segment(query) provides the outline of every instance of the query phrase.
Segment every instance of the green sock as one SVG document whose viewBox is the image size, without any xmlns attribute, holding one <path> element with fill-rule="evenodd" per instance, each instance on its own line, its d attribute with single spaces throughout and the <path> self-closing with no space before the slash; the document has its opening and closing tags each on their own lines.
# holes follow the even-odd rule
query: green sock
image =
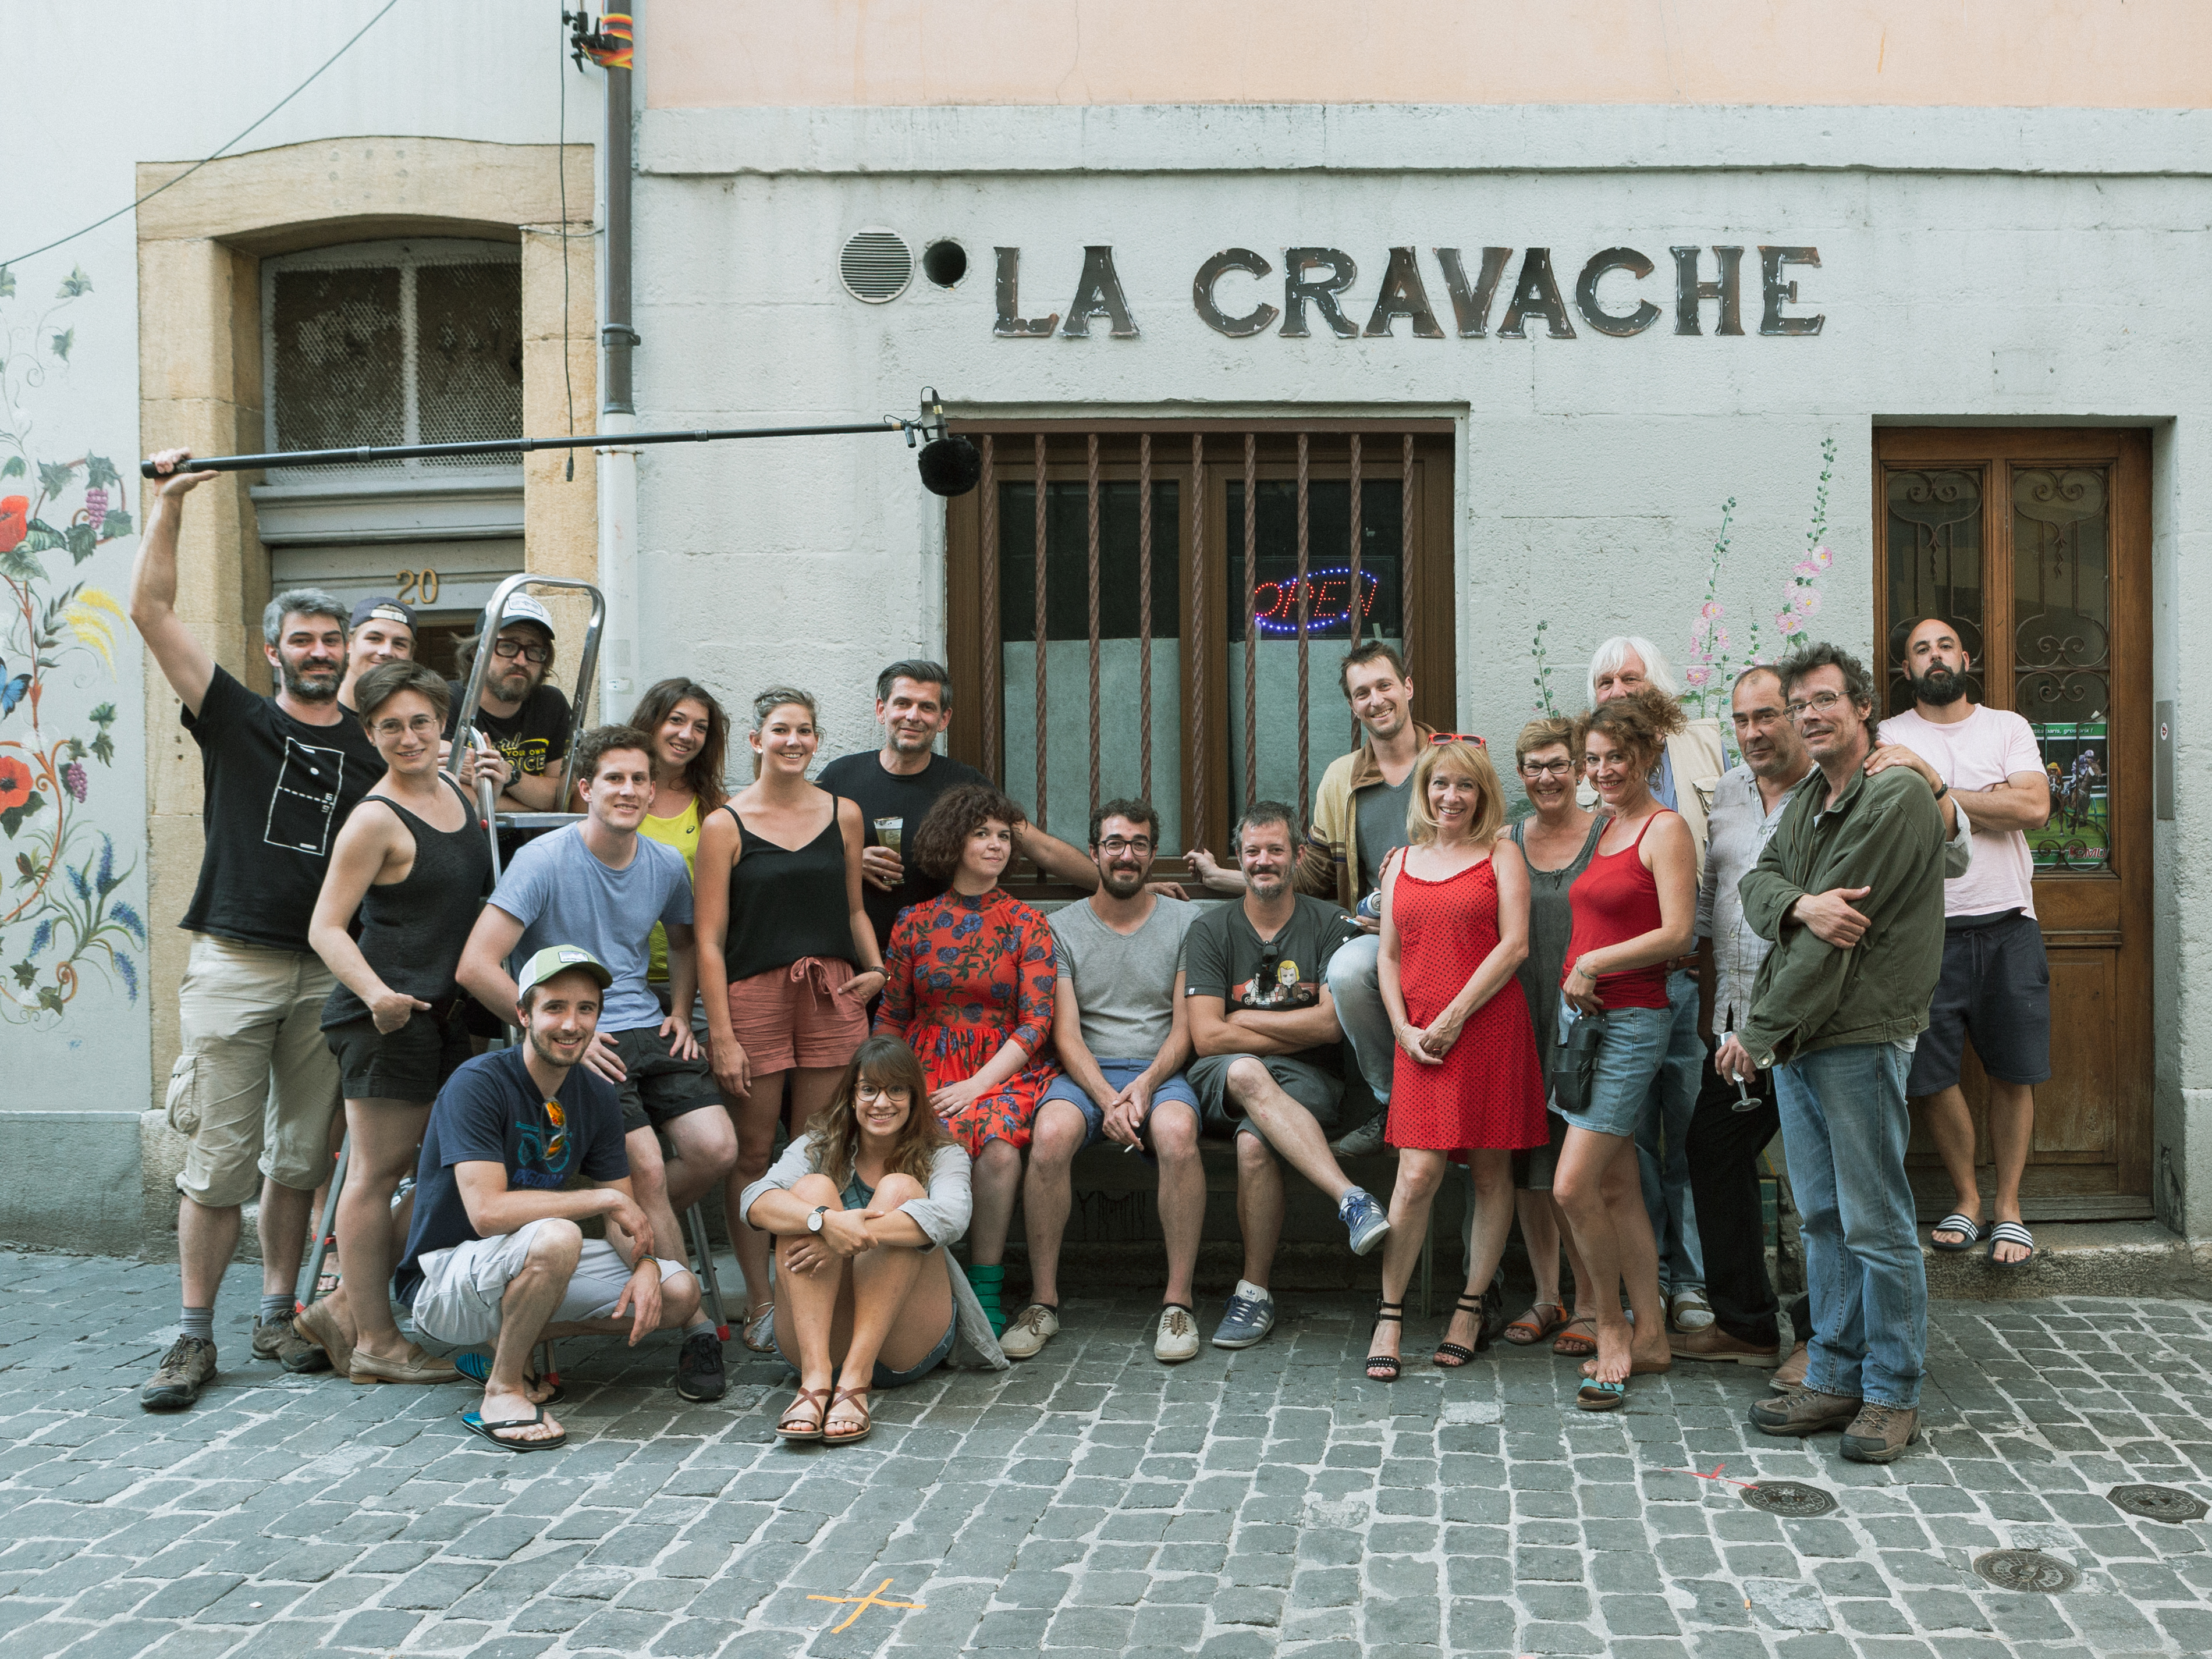
<svg viewBox="0 0 2212 1659">
<path fill-rule="evenodd" d="M 1003 1265 L 969 1266 L 965 1271 L 970 1285 L 996 1336 L 1002 1335 L 1009 1322 L 1001 1306 L 1001 1293 L 1005 1274 Z"/>
</svg>

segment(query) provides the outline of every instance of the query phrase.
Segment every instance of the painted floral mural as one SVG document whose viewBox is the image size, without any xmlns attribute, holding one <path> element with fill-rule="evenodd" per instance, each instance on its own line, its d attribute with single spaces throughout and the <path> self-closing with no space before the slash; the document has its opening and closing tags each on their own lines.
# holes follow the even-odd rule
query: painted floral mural
<svg viewBox="0 0 2212 1659">
<path fill-rule="evenodd" d="M 112 838 L 94 817 L 94 798 L 114 785 L 115 679 L 127 618 L 116 597 L 75 574 L 107 544 L 137 532 L 123 477 L 105 456 L 48 450 L 30 410 L 39 390 L 67 371 L 76 334 L 67 313 L 93 284 L 77 268 L 40 309 L 17 306 L 16 276 L 0 266 L 0 590 L 6 605 L 0 623 L 0 1021 L 58 1024 L 91 971 L 105 975 L 135 1003 L 147 938 L 137 860 L 120 860 Z"/>
</svg>

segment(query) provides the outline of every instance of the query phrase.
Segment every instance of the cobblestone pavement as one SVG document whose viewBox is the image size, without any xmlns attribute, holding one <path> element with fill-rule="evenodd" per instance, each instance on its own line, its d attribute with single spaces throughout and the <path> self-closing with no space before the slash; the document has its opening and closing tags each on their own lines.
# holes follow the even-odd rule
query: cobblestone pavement
<svg viewBox="0 0 2212 1659">
<path fill-rule="evenodd" d="M 464 1389 L 357 1388 L 246 1360 L 252 1279 L 234 1273 L 218 1322 L 227 1373 L 192 1413 L 158 1419 L 139 1410 L 134 1391 L 171 1335 L 173 1266 L 9 1254 L 0 1316 L 0 1656 L 370 1653 L 863 1656 L 1001 1649 L 1212 1656 L 1503 1654 L 1739 1656 L 2173 1655 L 2212 1651 L 2212 1523 L 2136 1520 L 2107 1500 L 2114 1484 L 2153 1481 L 2212 1498 L 2212 1306 L 2105 1299 L 1936 1304 L 1926 1443 L 1887 1470 L 1843 1463 L 1832 1437 L 1806 1445 L 1764 1438 L 1744 1423 L 1765 1374 L 1701 1366 L 1638 1382 L 1626 1413 L 1598 1417 L 1569 1409 L 1570 1363 L 1504 1346 L 1449 1378 L 1419 1364 L 1395 1386 L 1364 1379 L 1364 1306 L 1348 1297 L 1291 1297 L 1270 1341 L 1168 1370 L 1149 1357 L 1150 1308 L 1137 1299 L 1071 1301 L 1066 1332 L 1039 1358 L 1006 1374 L 941 1374 L 880 1400 L 878 1431 L 860 1448 L 791 1449 L 773 1442 L 781 1368 L 736 1362 L 725 1402 L 687 1407 L 666 1386 L 673 1347 L 565 1344 L 567 1450 L 521 1458 L 483 1449 L 459 1429 Z M 1990 1589 L 1969 1564 L 1997 1547 L 2034 1547 L 2080 1569 L 2080 1587 L 2053 1595 Z M 1736 1480 L 1811 1481 L 1838 1499 L 1831 1515 L 1786 1520 L 1747 1507 Z M 889 1581 L 887 1608 L 810 1599 L 859 1596 Z M 1407 1343 L 1435 1340 L 1440 1322 L 1413 1319 Z"/>
</svg>

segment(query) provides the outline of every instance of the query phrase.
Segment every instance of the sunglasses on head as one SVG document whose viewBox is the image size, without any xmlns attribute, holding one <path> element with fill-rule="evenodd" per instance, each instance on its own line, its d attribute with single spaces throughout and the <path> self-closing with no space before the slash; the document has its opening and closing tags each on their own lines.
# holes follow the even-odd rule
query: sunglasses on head
<svg viewBox="0 0 2212 1659">
<path fill-rule="evenodd" d="M 1469 743 L 1486 750 L 1486 740 L 1480 735 L 1443 732 L 1432 732 L 1429 741 L 1432 746 L 1441 746 L 1456 743 Z"/>
</svg>

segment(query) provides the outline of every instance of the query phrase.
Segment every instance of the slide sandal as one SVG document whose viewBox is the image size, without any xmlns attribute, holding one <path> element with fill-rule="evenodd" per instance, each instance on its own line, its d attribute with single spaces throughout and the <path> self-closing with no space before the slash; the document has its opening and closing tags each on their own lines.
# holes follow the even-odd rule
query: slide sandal
<svg viewBox="0 0 2212 1659">
<path fill-rule="evenodd" d="M 1942 1219 L 1932 1229 L 1929 1243 L 1933 1249 L 1948 1253 L 1960 1253 L 1972 1249 L 1980 1238 L 1978 1224 L 1962 1213 L 1954 1212 Z M 1955 1232 L 1960 1235 L 1962 1242 L 1948 1242 L 1933 1235 L 1943 1232 Z"/>
<path fill-rule="evenodd" d="M 1607 1412 L 1619 1409 L 1625 1402 L 1628 1390 L 1628 1381 L 1606 1382 L 1589 1377 L 1583 1382 L 1578 1390 L 1576 1402 L 1579 1409 L 1592 1412 Z"/>
<path fill-rule="evenodd" d="M 540 1407 L 531 1419 L 485 1422 L 478 1411 L 471 1409 L 462 1415 L 462 1422 L 468 1430 L 503 1450 L 518 1454 L 556 1449 L 566 1443 L 565 1430 L 553 1437 L 531 1440 L 516 1440 L 500 1438 L 500 1431 L 532 1427 L 543 1423 L 546 1418 L 544 1409 Z"/>
<path fill-rule="evenodd" d="M 2034 1259 L 2035 1247 L 2032 1234 L 2022 1223 L 2000 1220 L 1990 1231 L 1989 1262 L 1992 1267 L 2008 1272 L 2025 1267 Z M 1997 1245 L 2008 1243 L 2023 1248 L 2029 1253 L 2017 1261 L 2003 1261 L 1997 1259 L 1996 1253 Z"/>
</svg>

